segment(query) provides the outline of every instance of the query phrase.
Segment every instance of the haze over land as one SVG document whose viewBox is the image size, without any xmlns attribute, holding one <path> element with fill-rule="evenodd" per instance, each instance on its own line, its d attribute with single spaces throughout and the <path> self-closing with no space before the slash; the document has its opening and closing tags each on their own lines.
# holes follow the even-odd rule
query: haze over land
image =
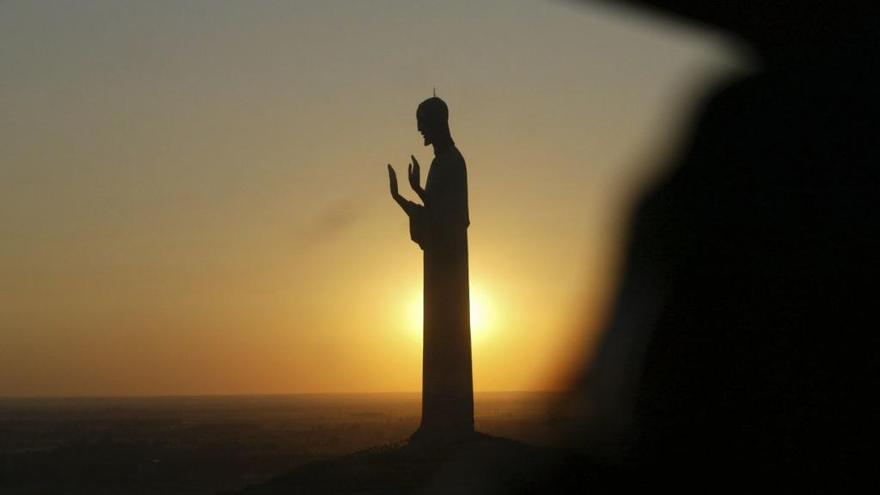
<svg viewBox="0 0 880 495">
<path fill-rule="evenodd" d="M 710 34 L 600 8 L 576 9 L 562 2 L 493 1 L 452 3 L 439 12 L 428 2 L 394 1 L 359 3 L 337 1 L 232 3 L 87 1 L 62 3 L 0 2 L 0 233 L 0 395 L 97 395 L 413 391 L 420 387 L 419 315 L 421 258 L 387 194 L 385 163 L 401 168 L 413 153 L 426 169 L 431 157 L 415 129 L 415 107 L 434 87 L 450 106 L 454 137 L 468 160 L 471 216 L 470 259 L 474 305 L 474 369 L 476 390 L 530 390 L 552 388 L 582 333 L 599 326 L 629 194 L 662 164 L 663 142 L 673 143 L 682 115 L 673 112 L 716 73 L 732 66 L 731 50 Z"/>
<path fill-rule="evenodd" d="M 54 398 L 0 399 L 0 431 L 4 432 L 0 448 L 0 490 L 4 495 L 59 493 L 211 494 L 257 484 L 306 464 L 369 448 L 400 442 L 419 425 L 420 394 L 402 394 L 235 396 L 120 398 Z M 552 427 L 546 415 L 546 401 L 554 396 L 546 393 L 488 393 L 476 395 L 476 422 L 481 431 L 542 445 L 552 441 Z"/>
</svg>

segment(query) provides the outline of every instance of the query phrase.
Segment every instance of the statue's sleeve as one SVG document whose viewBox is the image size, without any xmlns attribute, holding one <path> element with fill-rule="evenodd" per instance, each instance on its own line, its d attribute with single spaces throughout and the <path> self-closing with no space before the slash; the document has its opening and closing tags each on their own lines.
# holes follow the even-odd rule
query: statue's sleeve
<svg viewBox="0 0 880 495">
<path fill-rule="evenodd" d="M 426 237 L 426 221 L 425 208 L 419 205 L 413 205 L 415 206 L 407 211 L 409 218 L 409 227 L 411 240 L 418 244 L 423 250 Z"/>
</svg>

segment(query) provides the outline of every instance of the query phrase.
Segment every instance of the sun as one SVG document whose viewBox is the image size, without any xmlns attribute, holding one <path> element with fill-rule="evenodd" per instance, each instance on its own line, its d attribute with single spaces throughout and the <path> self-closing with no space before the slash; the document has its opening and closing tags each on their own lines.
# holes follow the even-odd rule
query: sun
<svg viewBox="0 0 880 495">
<path fill-rule="evenodd" d="M 482 290 L 476 290 L 472 288 L 470 295 L 470 312 L 471 332 L 473 340 L 480 340 L 486 336 L 490 331 L 492 327 L 494 314 L 491 302 L 486 292 Z"/>
<path fill-rule="evenodd" d="M 484 340 L 491 332 L 495 323 L 495 313 L 492 301 L 487 292 L 481 286 L 472 284 L 470 288 L 470 308 L 471 338 L 474 343 Z M 422 293 L 419 289 L 410 297 L 406 307 L 405 319 L 407 332 L 417 336 L 421 339 L 423 327 L 423 302 Z"/>
</svg>

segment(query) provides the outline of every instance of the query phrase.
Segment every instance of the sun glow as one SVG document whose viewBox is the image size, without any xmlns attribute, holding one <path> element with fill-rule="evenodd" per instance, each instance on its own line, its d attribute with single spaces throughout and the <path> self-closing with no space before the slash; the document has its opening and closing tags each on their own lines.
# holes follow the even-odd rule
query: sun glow
<svg viewBox="0 0 880 495">
<path fill-rule="evenodd" d="M 487 292 L 482 287 L 471 285 L 470 290 L 470 309 L 471 337 L 473 342 L 477 343 L 483 340 L 494 330 L 496 315 L 493 303 Z M 421 290 L 417 290 L 410 298 L 406 307 L 406 331 L 421 338 L 423 329 L 423 299 Z"/>
</svg>

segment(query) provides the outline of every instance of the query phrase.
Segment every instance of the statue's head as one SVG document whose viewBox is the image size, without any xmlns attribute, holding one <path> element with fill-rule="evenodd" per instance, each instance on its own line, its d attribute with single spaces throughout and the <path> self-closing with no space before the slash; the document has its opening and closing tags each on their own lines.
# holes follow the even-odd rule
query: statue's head
<svg viewBox="0 0 880 495">
<path fill-rule="evenodd" d="M 418 106 L 417 113 L 417 123 L 419 132 L 423 135 L 425 146 L 444 140 L 451 140 L 448 122 L 448 108 L 445 102 L 439 98 L 434 96 L 425 100 Z"/>
</svg>

